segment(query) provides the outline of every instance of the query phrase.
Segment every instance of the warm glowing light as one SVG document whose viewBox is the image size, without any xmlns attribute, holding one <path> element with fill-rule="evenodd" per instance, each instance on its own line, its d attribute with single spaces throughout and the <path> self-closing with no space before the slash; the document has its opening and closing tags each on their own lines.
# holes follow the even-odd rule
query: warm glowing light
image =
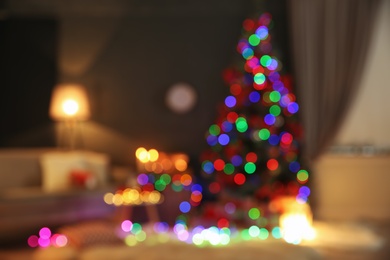
<svg viewBox="0 0 390 260">
<path fill-rule="evenodd" d="M 113 198 L 113 204 L 116 206 L 121 206 L 123 203 L 123 198 L 121 194 L 115 194 Z"/>
<path fill-rule="evenodd" d="M 163 195 L 159 191 L 153 190 L 153 184 L 151 191 L 144 190 L 142 191 L 138 188 L 128 188 L 124 190 L 118 190 L 115 194 L 109 193 L 104 194 L 104 202 L 110 205 L 113 204 L 116 206 L 129 205 L 139 205 L 143 203 L 152 204 L 157 204 L 163 202 Z"/>
<path fill-rule="evenodd" d="M 113 196 L 115 196 L 111 193 L 107 193 L 104 195 L 104 199 L 105 203 L 110 205 L 113 204 Z"/>
<path fill-rule="evenodd" d="M 179 158 L 181 159 L 177 159 L 174 163 L 175 167 L 178 171 L 185 171 L 187 168 L 187 162 L 183 159 Z"/>
<path fill-rule="evenodd" d="M 150 153 L 149 155 L 148 151 L 144 150 L 146 151 L 141 151 L 138 158 L 142 163 L 145 163 L 149 161 L 150 159 Z"/>
<path fill-rule="evenodd" d="M 167 159 L 163 159 L 161 162 L 162 166 L 165 171 L 170 171 L 172 168 L 173 164 L 171 160 Z"/>
<path fill-rule="evenodd" d="M 160 202 L 161 198 L 161 193 L 157 191 L 152 191 L 149 195 L 149 203 L 154 204 L 158 204 L 156 203 Z"/>
<path fill-rule="evenodd" d="M 141 147 L 137 148 L 137 149 L 135 153 L 137 159 L 139 159 L 141 155 L 141 153 L 143 153 L 147 151 L 144 147 Z"/>
<path fill-rule="evenodd" d="M 199 191 L 194 191 L 191 195 L 191 199 L 192 201 L 197 203 L 201 201 L 202 199 L 202 193 Z"/>
<path fill-rule="evenodd" d="M 71 99 L 66 99 L 62 104 L 62 108 L 65 114 L 67 114 L 69 116 L 73 116 L 77 113 L 79 109 L 79 105 L 78 104 L 75 100 Z"/>
<path fill-rule="evenodd" d="M 192 177 L 188 174 L 183 174 L 181 177 L 180 182 L 181 180 L 182 185 L 187 186 L 189 186 L 192 182 Z"/>
<path fill-rule="evenodd" d="M 140 195 L 141 200 L 146 203 L 149 202 L 149 197 L 151 192 L 147 191 L 143 191 Z"/>
<path fill-rule="evenodd" d="M 58 86 L 53 90 L 50 108 L 50 116 L 54 119 L 59 120 L 70 119 L 85 120 L 90 117 L 90 112 L 88 99 L 87 94 L 83 86 L 74 84 L 63 84 Z"/>
<path fill-rule="evenodd" d="M 280 217 L 279 222 L 283 239 L 288 243 L 297 244 L 301 243 L 304 240 L 312 240 L 316 237 L 316 233 L 312 225 L 312 214 L 309 206 L 305 203 L 301 204 L 292 198 L 283 202 L 288 204 L 283 206 L 286 210 Z"/>
<path fill-rule="evenodd" d="M 158 151 L 154 149 L 151 149 L 148 151 L 149 155 L 150 161 L 153 162 L 157 161 L 159 157 L 159 155 Z"/>
</svg>

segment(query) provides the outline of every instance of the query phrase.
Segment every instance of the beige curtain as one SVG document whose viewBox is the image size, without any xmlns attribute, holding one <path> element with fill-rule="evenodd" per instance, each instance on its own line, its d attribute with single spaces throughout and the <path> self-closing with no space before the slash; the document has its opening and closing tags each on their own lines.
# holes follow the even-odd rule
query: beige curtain
<svg viewBox="0 0 390 260">
<path fill-rule="evenodd" d="M 354 97 L 358 90 L 364 69 L 365 62 L 380 0 L 288 0 L 288 6 L 289 22 L 292 47 L 293 67 L 296 83 L 297 97 L 301 106 L 300 113 L 305 131 L 305 139 L 303 145 L 303 152 L 309 162 L 318 157 L 332 141 L 335 136 Z"/>
</svg>

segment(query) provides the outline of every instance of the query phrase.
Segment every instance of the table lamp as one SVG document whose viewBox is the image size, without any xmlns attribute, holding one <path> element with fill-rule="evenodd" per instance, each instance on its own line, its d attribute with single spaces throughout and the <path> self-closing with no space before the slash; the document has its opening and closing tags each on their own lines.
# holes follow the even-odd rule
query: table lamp
<svg viewBox="0 0 390 260">
<path fill-rule="evenodd" d="M 76 141 L 79 130 L 78 128 L 79 122 L 87 120 L 90 116 L 90 112 L 88 99 L 87 94 L 85 89 L 82 85 L 76 84 L 60 84 L 55 87 L 52 93 L 50 108 L 49 114 L 52 119 L 56 121 L 63 122 L 64 128 L 65 128 L 63 132 L 65 132 L 67 136 L 66 140 L 67 144 L 65 146 L 69 148 L 74 149 L 76 145 Z M 61 137 L 61 133 L 59 136 Z"/>
</svg>

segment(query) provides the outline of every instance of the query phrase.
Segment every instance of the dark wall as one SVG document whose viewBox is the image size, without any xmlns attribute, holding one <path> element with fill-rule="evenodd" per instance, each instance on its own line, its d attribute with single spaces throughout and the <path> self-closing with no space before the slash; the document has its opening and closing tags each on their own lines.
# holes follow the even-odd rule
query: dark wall
<svg viewBox="0 0 390 260">
<path fill-rule="evenodd" d="M 41 19 L 11 18 L 10 19 L 0 20 L 0 134 L 0 146 L 10 146 L 18 144 L 27 146 L 32 145 L 41 146 L 54 145 L 53 135 L 50 135 L 50 127 L 46 126 L 51 123 L 48 114 L 50 95 L 51 91 L 57 80 L 56 60 L 57 48 L 57 21 L 50 19 Z M 28 131 L 33 131 L 37 128 L 46 133 L 36 140 L 20 144 L 20 140 L 15 140 L 15 136 Z"/>
<path fill-rule="evenodd" d="M 222 80 L 222 71 L 237 60 L 236 45 L 240 35 L 243 20 L 257 13 L 261 9 L 270 11 L 275 17 L 275 40 L 280 43 L 275 45 L 281 60 L 288 56 L 281 50 L 287 46 L 287 35 L 285 29 L 285 1 L 268 2 L 260 6 L 254 6 L 250 1 L 243 1 L 238 4 L 236 9 L 208 11 L 196 13 L 183 7 L 171 10 L 169 14 L 159 13 L 152 8 L 151 14 L 134 15 L 123 20 L 120 27 L 83 78 L 94 95 L 94 120 L 117 130 L 145 146 L 167 151 L 183 151 L 197 156 L 205 147 L 204 134 L 217 115 L 217 104 L 222 102 L 229 89 Z M 170 86 L 181 81 L 187 82 L 194 87 L 198 95 L 198 101 L 194 109 L 187 114 L 176 114 L 169 110 L 164 103 L 165 94 Z"/>
<path fill-rule="evenodd" d="M 239 58 L 236 52 L 236 45 L 241 33 L 242 21 L 264 10 L 272 13 L 275 21 L 274 45 L 282 62 L 288 68 L 285 1 L 245 1 L 237 0 L 215 1 L 168 1 L 163 4 L 159 1 L 134 1 L 120 2 L 100 1 L 86 9 L 85 1 L 71 6 L 61 1 L 32 0 L 22 5 L 12 1 L 8 2 L 10 13 L 29 16 L 53 15 L 57 18 L 58 27 L 53 22 L 48 29 L 36 32 L 29 41 L 23 40 L 12 34 L 7 35 L 8 46 L 17 41 L 22 46 L 12 46 L 13 55 L 6 54 L 3 44 L 2 53 L 9 58 L 1 63 L 4 68 L 10 63 L 16 63 L 12 78 L 20 72 L 30 77 L 20 77 L 18 85 L 7 75 L 7 92 L 0 98 L 6 102 L 3 107 L 14 108 L 2 122 L 6 122 L 9 126 L 0 132 L 0 136 L 3 141 L 16 132 L 27 131 L 33 127 L 50 123 L 48 116 L 48 107 L 51 88 L 57 83 L 53 60 L 57 57 L 58 74 L 62 81 L 74 81 L 85 84 L 88 90 L 92 105 L 92 120 L 101 125 L 128 138 L 130 143 L 172 152 L 181 151 L 196 157 L 205 147 L 204 134 L 217 115 L 217 104 L 222 102 L 229 90 L 222 80 L 222 71 L 231 65 Z M 166 91 L 175 83 L 184 81 L 192 85 L 199 96 L 195 108 L 187 114 L 176 114 L 169 110 L 164 103 Z M 99 49 L 90 60 L 87 69 L 76 75 L 69 76 L 66 71 L 61 71 L 62 67 L 72 67 L 71 61 L 77 61 L 88 50 Z M 106 36 L 96 34 L 97 26 L 104 24 L 116 24 Z M 105 37 L 104 44 L 95 49 L 98 43 L 90 38 L 88 44 L 82 42 L 89 30 L 95 32 L 90 34 L 100 40 Z M 41 147 L 49 143 L 43 140 L 27 141 Z M 32 23 L 25 23 L 24 33 L 31 32 Z M 31 75 L 44 75 L 33 83 Z M 55 48 L 62 47 L 60 53 L 52 53 Z M 96 143 L 103 142 L 101 138 L 92 141 Z M 61 63 L 67 59 L 66 66 Z M 114 6 L 120 3 L 126 6 Z M 20 58 L 12 59 L 16 54 Z"/>
<path fill-rule="evenodd" d="M 199 17 L 195 16 L 143 17 L 129 18 L 123 21 L 117 33 L 84 77 L 88 83 L 91 93 L 95 93 L 94 102 L 94 120 L 117 130 L 132 138 L 141 140 L 145 145 L 168 151 L 187 151 L 195 154 L 200 150 L 203 144 L 203 134 L 215 117 L 216 111 L 216 104 L 222 100 L 228 90 L 222 81 L 221 75 L 223 70 L 229 63 L 234 55 L 237 38 L 240 32 L 243 13 L 232 17 L 224 15 Z M 177 114 L 169 110 L 164 102 L 167 89 L 177 82 L 186 82 L 192 85 L 197 93 L 198 99 L 195 108 L 186 114 Z"/>
</svg>

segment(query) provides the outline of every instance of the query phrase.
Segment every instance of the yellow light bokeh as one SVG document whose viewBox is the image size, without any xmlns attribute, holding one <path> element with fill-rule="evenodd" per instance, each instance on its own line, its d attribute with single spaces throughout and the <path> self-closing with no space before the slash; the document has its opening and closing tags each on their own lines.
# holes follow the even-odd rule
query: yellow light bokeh
<svg viewBox="0 0 390 260">
<path fill-rule="evenodd" d="M 139 242 L 135 239 L 137 238 L 132 234 L 131 234 L 127 236 L 126 235 L 125 242 L 126 245 L 132 247 L 130 246 L 134 246 Z"/>
<path fill-rule="evenodd" d="M 162 202 L 164 198 L 162 194 L 158 191 L 151 191 L 153 192 L 146 191 L 142 191 L 138 188 L 128 188 L 124 190 L 118 190 L 115 194 L 109 193 L 104 194 L 104 200 L 106 204 L 118 206 L 127 205 L 141 205 L 142 203 L 155 204 Z"/>
<path fill-rule="evenodd" d="M 137 159 L 143 163 L 154 162 L 156 162 L 159 158 L 159 152 L 155 149 L 146 150 L 144 147 L 140 147 L 136 150 L 135 154 Z"/>
<path fill-rule="evenodd" d="M 159 202 L 161 198 L 161 193 L 160 193 L 156 191 L 152 191 L 149 195 L 149 203 L 155 204 Z"/>
<path fill-rule="evenodd" d="M 113 200 L 114 194 L 110 193 L 106 193 L 104 196 L 104 200 L 106 204 L 111 205 L 113 204 Z"/>
<path fill-rule="evenodd" d="M 183 153 L 167 154 L 154 149 L 147 150 L 143 147 L 139 147 L 135 153 L 137 160 L 137 170 L 141 172 L 144 171 L 156 173 L 158 174 L 163 173 L 167 173 L 171 174 L 178 171 L 183 172 L 188 169 L 189 156 Z"/>
<path fill-rule="evenodd" d="M 138 201 L 139 199 L 140 201 L 139 191 L 135 189 L 133 189 L 127 188 L 123 193 L 122 197 L 125 204 L 139 204 Z"/>
<path fill-rule="evenodd" d="M 148 152 L 148 151 L 145 150 L 145 151 L 140 152 L 138 159 L 142 162 L 145 163 L 149 161 L 150 160 L 150 156 Z"/>
<path fill-rule="evenodd" d="M 116 206 L 121 206 L 123 203 L 123 199 L 122 195 L 117 193 L 117 195 L 116 193 L 113 197 L 113 204 Z"/>
<path fill-rule="evenodd" d="M 149 198 L 150 192 L 148 191 L 144 191 L 140 193 L 141 197 L 141 200 L 146 203 L 149 202 Z"/>
<path fill-rule="evenodd" d="M 159 156 L 159 152 L 155 149 L 151 149 L 148 151 L 149 155 L 149 160 L 152 162 L 154 162 L 158 160 Z"/>
<path fill-rule="evenodd" d="M 137 149 L 135 153 L 137 159 L 141 158 L 140 157 L 140 154 L 146 151 L 147 151 L 144 147 L 141 147 L 137 148 Z"/>
</svg>

